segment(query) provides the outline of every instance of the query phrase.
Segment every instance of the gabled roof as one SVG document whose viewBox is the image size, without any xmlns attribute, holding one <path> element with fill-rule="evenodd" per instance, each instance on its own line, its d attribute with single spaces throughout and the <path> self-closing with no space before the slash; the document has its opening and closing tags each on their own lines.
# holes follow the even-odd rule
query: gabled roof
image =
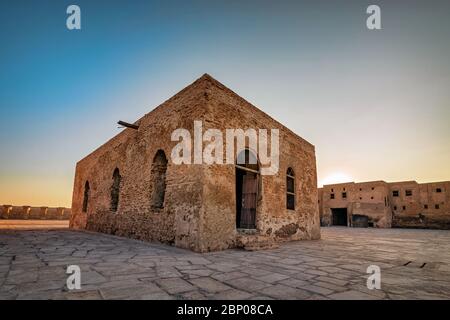
<svg viewBox="0 0 450 320">
<path fill-rule="evenodd" d="M 168 99 L 160 104 L 152 110 L 131 124 L 139 126 L 145 118 L 156 117 L 159 112 L 164 110 L 167 105 L 167 103 L 180 98 L 186 97 L 187 93 L 197 90 L 201 93 L 201 98 L 206 98 L 210 94 L 214 95 L 214 90 L 210 90 L 215 88 L 226 93 L 228 95 L 241 102 L 255 114 L 259 114 L 270 121 L 273 121 L 274 123 L 285 131 L 291 134 L 313 149 L 314 149 L 314 145 L 313 145 L 285 126 L 243 98 L 207 73 L 206 73 Z M 117 140 L 131 130 L 135 130 L 136 129 L 125 128 L 125 129 L 110 139 L 88 155 L 85 158 L 98 151 L 110 143 Z"/>
<path fill-rule="evenodd" d="M 314 145 L 309 142 L 275 119 L 251 103 L 223 84 L 208 74 L 206 73 L 186 87 L 173 96 L 170 100 L 182 94 L 186 91 L 193 87 L 202 87 L 206 93 L 208 89 L 213 86 L 223 91 L 237 99 L 241 101 L 249 107 L 252 108 L 255 113 L 258 113 L 272 121 L 282 128 L 314 148 Z"/>
</svg>

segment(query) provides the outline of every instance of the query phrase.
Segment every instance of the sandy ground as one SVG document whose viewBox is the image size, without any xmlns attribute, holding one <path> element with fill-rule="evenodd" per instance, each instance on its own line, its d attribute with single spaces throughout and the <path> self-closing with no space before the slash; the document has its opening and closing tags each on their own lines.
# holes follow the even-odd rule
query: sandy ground
<svg viewBox="0 0 450 320">
<path fill-rule="evenodd" d="M 0 229 L 21 230 L 26 230 L 47 229 L 61 229 L 69 227 L 69 220 L 18 220 L 0 219 Z"/>
</svg>

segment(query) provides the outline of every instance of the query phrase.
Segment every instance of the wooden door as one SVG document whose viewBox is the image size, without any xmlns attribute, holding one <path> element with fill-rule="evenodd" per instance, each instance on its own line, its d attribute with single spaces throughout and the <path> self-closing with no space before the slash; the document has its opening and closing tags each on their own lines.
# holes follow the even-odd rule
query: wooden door
<svg viewBox="0 0 450 320">
<path fill-rule="evenodd" d="M 242 201 L 240 227 L 246 229 L 256 229 L 256 214 L 257 192 L 257 175 L 248 173 L 243 176 Z"/>
</svg>

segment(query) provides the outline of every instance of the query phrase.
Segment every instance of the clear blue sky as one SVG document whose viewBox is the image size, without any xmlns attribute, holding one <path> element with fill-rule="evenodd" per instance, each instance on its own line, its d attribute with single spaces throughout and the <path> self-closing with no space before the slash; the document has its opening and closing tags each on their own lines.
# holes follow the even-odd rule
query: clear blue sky
<svg viewBox="0 0 450 320">
<path fill-rule="evenodd" d="M 120 119 L 133 122 L 206 72 L 211 75 L 315 145 L 318 162 L 319 183 L 345 179 L 360 181 L 383 179 L 389 181 L 416 179 L 420 182 L 450 179 L 450 1 L 444 1 L 167 1 L 70 1 L 10 1 L 0 1 L 0 203 L 70 206 L 75 163 L 119 131 L 115 122 Z M 379 4 L 382 11 L 382 31 L 368 31 L 365 25 L 368 4 Z M 66 7 L 71 4 L 80 5 L 82 14 L 82 31 L 69 31 L 66 27 Z"/>
</svg>

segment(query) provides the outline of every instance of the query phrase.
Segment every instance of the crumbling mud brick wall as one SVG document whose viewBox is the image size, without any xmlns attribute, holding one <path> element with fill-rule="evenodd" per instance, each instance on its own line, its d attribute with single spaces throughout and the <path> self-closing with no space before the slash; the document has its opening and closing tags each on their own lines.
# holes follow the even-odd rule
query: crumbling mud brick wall
<svg viewBox="0 0 450 320">
<path fill-rule="evenodd" d="M 366 217 L 369 226 L 384 228 L 390 228 L 392 223 L 390 208 L 388 202 L 389 192 L 388 185 L 382 181 L 372 181 L 374 182 L 356 183 L 353 182 L 327 185 L 319 189 L 320 198 L 321 216 L 321 224 L 325 226 L 333 225 L 333 209 L 340 208 L 345 208 L 347 211 L 347 225 L 352 226 L 355 219 Z M 355 226 L 360 224 L 356 221 Z"/>
<path fill-rule="evenodd" d="M 370 182 L 356 183 L 351 182 L 324 186 L 318 190 L 320 207 L 321 224 L 325 226 L 332 225 L 332 208 L 347 208 L 349 219 L 348 226 L 352 226 L 351 219 L 352 215 L 368 216 L 369 226 L 385 228 L 393 227 L 402 228 L 419 228 L 450 229 L 450 182 L 437 182 L 420 184 L 415 181 L 407 181 L 387 183 L 383 181 L 374 181 Z M 345 191 L 346 197 L 342 197 Z"/>
<path fill-rule="evenodd" d="M 393 226 L 403 228 L 419 228 L 442 229 L 450 229 L 450 182 L 438 182 L 418 184 L 416 181 L 408 181 L 404 182 L 390 183 L 393 218 Z"/>
</svg>

